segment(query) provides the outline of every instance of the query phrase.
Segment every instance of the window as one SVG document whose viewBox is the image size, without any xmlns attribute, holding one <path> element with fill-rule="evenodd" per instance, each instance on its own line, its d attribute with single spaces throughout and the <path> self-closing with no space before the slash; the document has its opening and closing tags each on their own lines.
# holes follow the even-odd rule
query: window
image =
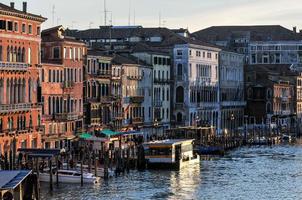
<svg viewBox="0 0 302 200">
<path fill-rule="evenodd" d="M 60 57 L 60 47 L 54 47 L 53 50 L 53 58 L 55 59 L 59 59 Z"/>
<path fill-rule="evenodd" d="M 158 63 L 158 58 L 156 57 L 154 57 L 154 65 L 157 65 Z"/>
<path fill-rule="evenodd" d="M 67 47 L 64 47 L 63 57 L 65 60 L 66 56 L 66 51 L 67 53 L 66 48 Z"/>
<path fill-rule="evenodd" d="M 177 56 L 182 56 L 182 50 L 177 50 Z"/>
<path fill-rule="evenodd" d="M 22 24 L 22 32 L 25 33 L 26 31 L 26 25 L 24 24 Z"/>
<path fill-rule="evenodd" d="M 37 35 L 40 35 L 41 33 L 41 29 L 38 25 L 37 30 Z"/>
<path fill-rule="evenodd" d="M 32 34 L 32 25 L 28 25 L 28 33 L 31 34 Z"/>
<path fill-rule="evenodd" d="M 13 22 L 12 21 L 8 21 L 7 24 L 7 30 L 12 31 L 13 31 Z"/>
<path fill-rule="evenodd" d="M 207 53 L 207 58 L 211 58 L 211 53 Z"/>
<path fill-rule="evenodd" d="M 178 76 L 182 76 L 183 72 L 182 68 L 182 64 L 178 64 L 177 69 L 177 74 Z"/>
<path fill-rule="evenodd" d="M 16 21 L 14 24 L 14 31 L 17 32 L 18 32 L 18 23 Z"/>
<path fill-rule="evenodd" d="M 4 20 L 0 20 L 0 28 L 1 30 L 5 30 L 6 28 L 6 21 Z"/>
</svg>

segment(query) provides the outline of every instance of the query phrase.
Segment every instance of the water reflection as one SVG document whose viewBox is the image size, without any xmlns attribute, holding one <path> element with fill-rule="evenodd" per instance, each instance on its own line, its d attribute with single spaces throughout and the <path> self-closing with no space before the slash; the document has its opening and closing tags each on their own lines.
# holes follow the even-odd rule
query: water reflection
<svg viewBox="0 0 302 200">
<path fill-rule="evenodd" d="M 95 186 L 86 186 L 82 187 L 74 185 L 62 185 L 51 194 L 47 193 L 47 185 L 43 185 L 43 199 L 145 199 L 211 199 L 302 199 L 302 146 L 298 145 L 294 146 L 286 146 L 264 147 L 242 148 L 232 152 L 224 157 L 217 157 L 201 161 L 201 165 L 190 166 L 179 171 L 153 171 L 137 172 L 133 171 L 120 177 L 111 179 L 107 182 L 103 182 Z"/>
</svg>

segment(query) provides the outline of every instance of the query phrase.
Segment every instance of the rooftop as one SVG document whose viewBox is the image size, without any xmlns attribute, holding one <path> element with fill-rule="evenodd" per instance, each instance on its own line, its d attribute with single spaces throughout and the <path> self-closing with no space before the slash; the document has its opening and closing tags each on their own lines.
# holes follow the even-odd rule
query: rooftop
<svg viewBox="0 0 302 200">
<path fill-rule="evenodd" d="M 241 35 L 245 35 L 252 41 L 297 41 L 302 40 L 301 34 L 295 33 L 291 30 L 279 25 L 252 25 L 250 26 L 213 26 L 193 33 L 193 36 L 200 40 L 209 41 L 223 41 L 230 40 Z"/>
<path fill-rule="evenodd" d="M 10 171 L 0 170 L 0 191 L 3 190 L 11 190 L 16 188 L 25 178 L 31 174 L 31 170 L 26 170 Z"/>
<path fill-rule="evenodd" d="M 19 17 L 24 18 L 29 17 L 33 19 L 38 21 L 43 22 L 47 20 L 47 18 L 45 18 L 40 15 L 38 15 L 34 14 L 19 10 L 15 9 L 14 7 L 8 6 L 2 3 L 0 3 L 0 14 L 6 14 L 8 13 L 16 15 Z"/>
</svg>

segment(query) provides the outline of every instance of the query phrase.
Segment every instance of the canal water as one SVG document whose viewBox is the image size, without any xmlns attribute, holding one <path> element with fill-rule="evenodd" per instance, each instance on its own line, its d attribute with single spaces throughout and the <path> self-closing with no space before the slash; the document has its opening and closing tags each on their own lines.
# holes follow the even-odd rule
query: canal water
<svg viewBox="0 0 302 200">
<path fill-rule="evenodd" d="M 248 199 L 302 199 L 302 145 L 282 145 L 270 147 L 246 147 L 235 150 L 223 157 L 217 157 L 206 160 L 202 160 L 200 166 L 191 166 L 178 171 L 151 171 L 139 172 L 133 171 L 120 177 L 111 179 L 107 182 L 103 182 L 98 185 L 92 186 L 65 185 L 61 184 L 59 188 L 54 187 L 54 192 L 50 195 L 47 185 L 42 185 L 42 199 L 70 199 L 74 200 L 79 199 L 114 199 L 118 200 L 143 199 L 175 199 L 179 200 L 188 199 L 241 199 L 239 200 Z"/>
</svg>

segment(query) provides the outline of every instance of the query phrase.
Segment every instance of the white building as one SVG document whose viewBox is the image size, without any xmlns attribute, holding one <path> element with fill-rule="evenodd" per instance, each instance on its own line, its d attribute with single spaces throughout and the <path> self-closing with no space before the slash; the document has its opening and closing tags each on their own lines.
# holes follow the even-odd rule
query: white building
<svg viewBox="0 0 302 200">
<path fill-rule="evenodd" d="M 220 115 L 221 119 L 218 127 L 218 131 L 220 134 L 222 130 L 226 130 L 233 131 L 239 127 L 243 126 L 244 113 L 244 109 L 246 105 L 244 98 L 244 55 L 237 53 L 223 50 L 219 54 L 219 73 L 220 107 L 221 113 Z"/>
<path fill-rule="evenodd" d="M 174 114 L 176 122 L 176 125 L 186 125 L 186 126 L 199 124 L 200 125 L 205 125 L 205 124 L 218 127 L 219 100 L 218 85 L 218 66 L 219 56 L 218 56 L 220 49 L 215 47 L 186 43 L 188 44 L 176 45 L 173 52 L 174 56 L 174 75 L 175 79 L 174 92 Z"/>
<path fill-rule="evenodd" d="M 144 48 L 134 48 L 134 52 L 132 55 L 142 60 L 148 64 L 153 66 L 153 75 L 152 92 L 153 90 L 152 99 L 152 109 L 153 125 L 155 129 L 156 134 L 162 134 L 165 130 L 170 128 L 171 110 L 171 84 L 172 84 L 170 76 L 171 76 L 171 60 L 170 56 L 166 53 L 162 52 L 158 49 L 147 47 L 144 46 Z"/>
</svg>

